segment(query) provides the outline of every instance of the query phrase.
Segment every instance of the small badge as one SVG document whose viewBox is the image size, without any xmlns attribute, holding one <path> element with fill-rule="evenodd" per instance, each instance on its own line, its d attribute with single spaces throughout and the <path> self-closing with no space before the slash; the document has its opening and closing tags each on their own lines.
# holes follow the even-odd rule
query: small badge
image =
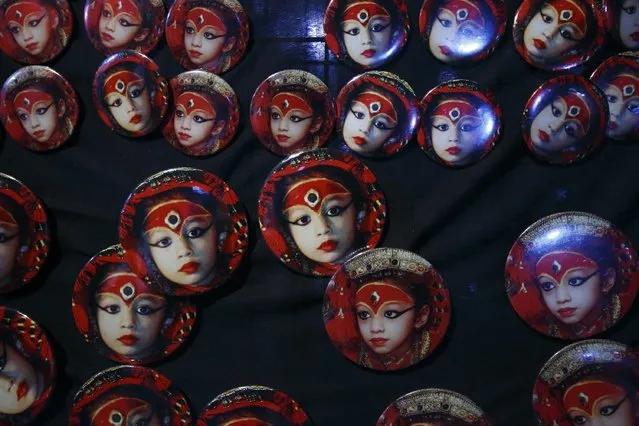
<svg viewBox="0 0 639 426">
<path fill-rule="evenodd" d="M 619 42 L 626 48 L 635 51 L 639 49 L 639 16 L 638 12 L 639 4 L 634 0 L 601 0 L 600 7 L 606 19 L 606 25 L 608 30 L 614 37 Z"/>
</svg>

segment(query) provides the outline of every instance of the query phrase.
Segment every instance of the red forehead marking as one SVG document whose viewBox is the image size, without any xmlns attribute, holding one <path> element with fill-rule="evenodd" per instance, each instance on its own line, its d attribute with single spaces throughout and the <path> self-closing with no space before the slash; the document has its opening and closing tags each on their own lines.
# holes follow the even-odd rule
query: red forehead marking
<svg viewBox="0 0 639 426">
<path fill-rule="evenodd" d="M 108 402 L 96 410 L 93 415 L 91 422 L 91 426 L 128 426 L 128 416 L 133 412 L 151 405 L 149 403 L 143 400 L 135 398 L 117 398 Z"/>
<path fill-rule="evenodd" d="M 584 133 L 586 133 L 590 126 L 590 121 L 591 115 L 589 105 L 581 98 L 583 97 L 571 92 L 560 97 L 566 104 L 566 120 L 575 120 L 580 124 Z"/>
<path fill-rule="evenodd" d="M 572 0 L 551 0 L 547 4 L 556 11 L 560 25 L 567 24 L 571 24 L 578 32 L 578 33 L 582 38 L 585 34 L 588 27 L 587 19 L 587 15 L 582 5 Z"/>
<path fill-rule="evenodd" d="M 129 306 L 139 295 L 150 295 L 160 297 L 162 296 L 153 290 L 140 278 L 136 274 L 128 272 L 110 274 L 105 280 L 103 280 L 96 294 L 111 294 L 121 298 Z"/>
<path fill-rule="evenodd" d="M 335 195 L 339 195 L 352 196 L 351 192 L 347 190 L 344 186 L 337 182 L 326 178 L 321 177 L 308 179 L 294 185 L 290 188 L 284 197 L 283 202 L 283 212 L 295 206 L 305 206 L 310 208 L 317 213 L 320 211 L 324 201 L 328 196 Z"/>
<path fill-rule="evenodd" d="M 479 112 L 475 107 L 468 102 L 460 100 L 447 100 L 440 103 L 433 112 L 433 117 L 441 116 L 450 120 L 455 123 L 462 118 L 467 116 L 480 117 Z"/>
<path fill-rule="evenodd" d="M 197 7 L 192 9 L 187 13 L 186 20 L 187 22 L 191 22 L 194 26 L 198 34 L 201 31 L 208 26 L 224 31 L 228 30 L 224 22 L 217 14 L 210 10 L 206 8 L 201 7 Z"/>
<path fill-rule="evenodd" d="M 176 106 L 181 106 L 186 112 L 187 116 L 196 111 L 202 111 L 215 117 L 217 113 L 208 100 L 199 94 L 192 92 L 184 92 L 177 98 L 176 102 Z"/>
<path fill-rule="evenodd" d="M 144 221 L 143 228 L 145 233 L 157 228 L 164 228 L 181 235 L 183 225 L 190 219 L 195 218 L 201 218 L 208 219 L 212 218 L 212 214 L 201 205 L 187 200 L 181 199 L 166 202 L 159 204 L 150 210 Z"/>
<path fill-rule="evenodd" d="M 452 12 L 456 19 L 458 25 L 467 21 L 471 21 L 476 23 L 483 27 L 485 22 L 479 6 L 473 2 L 466 0 L 451 0 L 441 7 Z"/>
<path fill-rule="evenodd" d="M 0 226 L 3 226 L 11 228 L 18 227 L 18 224 L 14 217 L 5 209 L 1 206 L 0 207 Z"/>
<path fill-rule="evenodd" d="M 126 96 L 129 87 L 134 84 L 144 84 L 144 78 L 133 72 L 127 70 L 123 70 L 114 73 L 107 78 L 104 83 L 104 97 L 112 93 L 118 93 Z"/>
<path fill-rule="evenodd" d="M 21 1 L 13 4 L 6 9 L 5 16 L 7 20 L 7 24 L 16 24 L 22 27 L 25 25 L 26 19 L 34 14 L 46 13 L 46 9 L 37 3 L 29 1 Z"/>
<path fill-rule="evenodd" d="M 390 15 L 386 9 L 374 2 L 358 2 L 352 4 L 346 8 L 342 17 L 342 22 L 351 21 L 355 21 L 366 27 L 373 18 L 380 17 L 390 18 Z"/>
<path fill-rule="evenodd" d="M 578 383 L 572 386 L 565 393 L 563 399 L 563 405 L 566 411 L 578 409 L 582 411 L 590 417 L 595 415 L 594 411 L 597 406 L 598 402 L 605 398 L 621 398 L 625 397 L 626 393 L 623 388 L 607 382 L 596 380 Z"/>
<path fill-rule="evenodd" d="M 362 103 L 367 109 L 371 117 L 384 114 L 396 122 L 398 121 L 397 113 L 391 101 L 387 98 L 375 92 L 365 92 L 357 97 L 356 101 Z"/>
<path fill-rule="evenodd" d="M 279 93 L 273 97 L 272 102 L 272 106 L 280 110 L 282 117 L 286 117 L 288 113 L 294 110 L 298 110 L 304 113 L 312 115 L 313 113 L 313 109 L 307 101 L 301 97 L 293 93 L 283 92 L 284 93 Z"/>
<path fill-rule="evenodd" d="M 131 0 L 105 0 L 105 8 L 110 9 L 114 18 L 121 14 L 125 13 L 140 21 L 143 19 L 135 2 Z"/>
<path fill-rule="evenodd" d="M 356 294 L 355 301 L 355 305 L 363 305 L 373 312 L 374 315 L 377 315 L 380 309 L 386 305 L 392 303 L 402 303 L 412 305 L 414 302 L 414 298 L 403 290 L 394 285 L 379 282 L 366 284 L 359 288 Z"/>
<path fill-rule="evenodd" d="M 631 98 L 637 96 L 637 88 L 639 88 L 639 79 L 636 75 L 628 74 L 618 74 L 609 84 L 619 89 L 622 94 L 624 102 Z"/>
<path fill-rule="evenodd" d="M 46 104 L 50 104 L 53 102 L 53 98 L 47 93 L 40 90 L 34 89 L 27 89 L 20 92 L 15 96 L 14 101 L 14 109 L 22 108 L 30 112 L 37 103 L 41 102 L 45 102 Z"/>
<path fill-rule="evenodd" d="M 566 272 L 573 270 L 576 268 L 593 268 L 597 270 L 598 266 L 595 262 L 579 253 L 563 251 L 556 251 L 547 254 L 540 258 L 536 266 L 536 276 L 546 275 L 551 278 L 559 284 Z"/>
</svg>

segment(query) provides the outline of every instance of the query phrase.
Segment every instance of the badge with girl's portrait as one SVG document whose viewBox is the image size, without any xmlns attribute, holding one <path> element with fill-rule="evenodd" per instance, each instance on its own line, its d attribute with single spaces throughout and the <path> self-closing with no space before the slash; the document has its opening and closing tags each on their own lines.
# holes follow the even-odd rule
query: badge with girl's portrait
<svg viewBox="0 0 639 426">
<path fill-rule="evenodd" d="M 468 426 L 492 426 L 483 410 L 477 404 L 467 397 L 458 393 L 449 390 L 432 388 L 415 391 L 402 396 L 386 408 L 378 420 L 377 426 Z"/>
<path fill-rule="evenodd" d="M 187 301 L 165 296 L 134 273 L 126 262 L 121 246 L 115 245 L 101 251 L 88 262 L 80 273 L 75 283 L 72 300 L 72 310 L 76 326 L 86 341 L 97 349 L 99 353 L 117 362 L 132 364 L 147 364 L 167 357 L 181 346 L 188 338 L 196 320 L 196 307 Z"/>
<path fill-rule="evenodd" d="M 126 201 L 121 213 L 119 233 L 121 244 L 125 251 L 125 256 L 133 271 L 143 278 L 147 285 L 158 288 L 165 294 L 178 296 L 204 293 L 224 284 L 238 267 L 247 250 L 248 238 L 248 220 L 242 204 L 235 192 L 221 179 L 211 173 L 191 168 L 176 168 L 160 172 L 148 178 L 135 188 Z"/>
<path fill-rule="evenodd" d="M 50 241 L 50 237 L 45 208 L 33 192 L 21 182 L 10 176 L 0 173 L 0 294 L 9 292 L 23 287 L 37 275 L 48 256 Z"/>
<path fill-rule="evenodd" d="M 55 385 L 56 377 L 56 369 L 54 356 L 46 333 L 37 323 L 27 316 L 20 312 L 0 305 L 0 381 L 4 384 L 0 389 L 0 424 L 8 426 L 20 426 L 32 423 L 38 415 L 46 406 Z"/>
<path fill-rule="evenodd" d="M 410 29 L 410 24 L 407 12 L 407 6 L 404 0 L 331 0 L 327 7 L 324 18 L 324 29 L 325 41 L 328 47 L 337 58 L 352 67 L 361 70 L 366 70 L 380 67 L 395 58 L 401 51 L 406 43 Z"/>
<path fill-rule="evenodd" d="M 67 80 L 49 67 L 35 65 L 22 68 L 12 74 L 5 82 L 0 93 L 0 117 L 7 132 L 12 138 L 26 148 L 35 151 L 46 151 L 58 148 L 68 140 L 77 126 L 79 111 L 79 105 L 77 94 Z"/>
<path fill-rule="evenodd" d="M 417 140 L 422 150 L 433 160 L 449 167 L 465 167 L 476 163 L 485 157 L 493 149 L 501 134 L 501 107 L 491 92 L 482 88 L 475 82 L 467 80 L 453 80 L 441 84 L 427 93 L 421 102 L 421 124 L 418 131 Z"/>
<path fill-rule="evenodd" d="M 113 367 L 102 371 L 95 375 L 86 382 L 75 395 L 69 417 L 69 426 L 109 425 L 135 425 L 142 424 L 150 426 L 188 426 L 192 424 L 192 414 L 184 394 L 175 388 L 170 380 L 156 371 L 145 367 L 128 365 Z"/>
<path fill-rule="evenodd" d="M 600 425 L 605 426 L 636 426 L 639 422 L 639 361 L 636 351 L 624 344 L 609 340 L 593 339 L 571 344 L 562 349 L 549 359 L 541 370 L 534 385 L 533 398 L 533 407 L 540 426 Z"/>
<path fill-rule="evenodd" d="M 69 3 L 65 0 L 0 0 L 0 49 L 9 57 L 19 63 L 27 65 L 44 63 L 52 60 L 61 54 L 69 42 L 73 31 L 73 16 Z"/>
<path fill-rule="evenodd" d="M 176 0 L 171 7 L 166 22 L 166 35 L 167 43 L 173 55 L 183 67 L 189 70 L 197 68 L 217 74 L 223 73 L 231 69 L 241 60 L 245 53 L 249 39 L 249 23 L 248 18 L 241 4 L 236 0 Z"/>
<path fill-rule="evenodd" d="M 235 93 L 229 84 L 219 77 L 211 73 L 200 70 L 196 70 L 183 73 L 170 80 L 173 97 L 173 104 L 172 118 L 168 120 L 163 130 L 164 138 L 174 147 L 187 155 L 196 156 L 206 156 L 214 154 L 228 146 L 236 133 L 240 117 L 238 101 Z"/>
<path fill-rule="evenodd" d="M 126 137 L 138 137 L 146 135 L 155 130 L 167 113 L 169 90 L 167 80 L 159 73 L 159 68 L 155 62 L 143 54 L 129 50 L 116 53 L 108 57 L 99 67 L 93 80 L 92 92 L 94 105 L 102 121 L 112 130 Z"/>
<path fill-rule="evenodd" d="M 503 0 L 424 0 L 419 17 L 419 28 L 422 39 L 426 43 L 432 55 L 439 60 L 446 63 L 452 64 L 477 62 L 486 58 L 494 51 L 505 32 L 507 20 L 507 10 Z"/>
<path fill-rule="evenodd" d="M 252 97 L 250 109 L 250 119 L 253 132 L 263 145 L 276 155 L 285 156 L 301 151 L 319 148 L 325 145 L 332 134 L 336 120 L 335 99 L 324 82 L 309 72 L 298 70 L 285 70 L 272 75 L 260 84 Z"/>
<path fill-rule="evenodd" d="M 89 39 L 95 48 L 107 56 L 122 50 L 131 50 L 146 54 L 156 46 L 164 33 L 164 22 L 166 11 L 162 0 L 87 0 L 84 10 L 84 23 Z"/>
<path fill-rule="evenodd" d="M 333 276 L 326 289 L 323 309 L 324 323 L 329 337 L 337 349 L 352 362 L 364 367 L 381 371 L 389 371 L 407 368 L 419 363 L 435 350 L 445 335 L 450 320 L 451 304 L 448 290 L 438 272 L 422 257 L 406 250 L 386 248 L 377 248 L 349 258 Z"/>
<path fill-rule="evenodd" d="M 537 331 L 552 337 L 571 340 L 587 338 L 613 327 L 630 309 L 639 289 L 639 273 L 636 254 L 631 243 L 623 233 L 609 222 L 592 214 L 579 212 L 567 212 L 552 215 L 537 221 L 522 233 L 509 252 L 506 264 L 506 290 L 513 308 L 522 319 Z"/>
<path fill-rule="evenodd" d="M 263 186 L 258 203 L 258 213 L 260 226 L 265 242 L 278 259 L 295 272 L 317 276 L 331 276 L 346 258 L 360 250 L 377 246 L 383 234 L 387 216 L 386 199 L 374 175 L 362 162 L 350 155 L 326 149 L 298 153 L 284 160 L 273 169 Z"/>
<path fill-rule="evenodd" d="M 225 426 L 229 425 L 266 426 L 308 426 L 312 424 L 304 410 L 289 396 L 280 391 L 262 386 L 245 386 L 229 390 L 213 399 L 204 409 L 197 422 L 197 426 Z"/>
<path fill-rule="evenodd" d="M 591 82 L 583 77 L 575 75 L 564 75 L 552 79 L 541 85 L 532 95 L 528 101 L 523 113 L 522 128 L 523 138 L 528 148 L 537 159 L 552 164 L 569 164 L 584 159 L 603 143 L 608 126 L 609 114 L 608 104 L 603 92 Z"/>
<path fill-rule="evenodd" d="M 392 73 L 380 71 L 370 71 L 355 77 L 342 88 L 337 98 L 337 112 L 339 119 L 338 129 L 342 134 L 346 147 L 355 153 L 366 156 L 389 156 L 398 152 L 408 144 L 415 134 L 419 121 L 419 102 L 412 88 L 408 83 Z"/>
<path fill-rule="evenodd" d="M 635 51 L 639 49 L 639 0 L 602 0 L 601 9 L 604 14 L 608 31 L 612 34 L 614 38 L 626 48 Z"/>
</svg>

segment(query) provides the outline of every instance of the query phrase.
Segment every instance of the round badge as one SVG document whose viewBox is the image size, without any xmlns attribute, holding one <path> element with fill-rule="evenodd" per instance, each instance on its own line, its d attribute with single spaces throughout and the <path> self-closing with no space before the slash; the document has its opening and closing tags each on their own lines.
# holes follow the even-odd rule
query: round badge
<svg viewBox="0 0 639 426">
<path fill-rule="evenodd" d="M 538 88 L 527 102 L 523 115 L 522 129 L 524 141 L 529 149 L 538 159 L 553 164 L 569 164 L 584 158 L 596 149 L 604 141 L 609 117 L 608 104 L 602 92 L 593 84 L 584 78 L 576 75 L 565 75 L 551 79 Z"/>
<path fill-rule="evenodd" d="M 184 68 L 189 69 L 199 68 L 217 74 L 224 73 L 236 65 L 244 55 L 249 39 L 249 27 L 248 18 L 241 4 L 236 0 L 176 0 L 171 7 L 167 19 L 166 39 L 171 52 Z"/>
<path fill-rule="evenodd" d="M 331 276 L 344 260 L 358 250 L 375 247 L 379 242 L 385 226 L 387 213 L 386 199 L 373 174 L 363 163 L 349 155 L 326 149 L 301 153 L 287 158 L 274 168 L 265 182 L 258 203 L 258 213 L 261 230 L 266 243 L 274 254 L 290 269 L 305 274 L 319 276 Z"/>
<path fill-rule="evenodd" d="M 260 426 L 276 425 L 297 426 L 309 426 L 313 424 L 298 403 L 281 391 L 262 386 L 246 386 L 230 390 L 218 396 L 207 405 L 197 421 L 197 426 L 251 425 Z"/>
<path fill-rule="evenodd" d="M 13 60 L 22 64 L 39 64 L 47 62 L 58 56 L 68 44 L 73 31 L 73 17 L 71 9 L 67 0 L 0 0 L 0 49 Z"/>
<path fill-rule="evenodd" d="M 583 339 L 604 331 L 616 324 L 629 310 L 639 290 L 639 272 L 636 254 L 631 243 L 623 233 L 607 221 L 594 215 L 580 212 L 567 212 L 552 215 L 537 221 L 522 233 L 509 252 L 506 264 L 506 289 L 512 305 L 519 316 L 537 331 L 550 336 L 565 339 Z"/>
<path fill-rule="evenodd" d="M 421 125 L 418 132 L 418 142 L 423 151 L 433 160 L 450 167 L 462 167 L 472 165 L 486 156 L 494 147 L 501 133 L 501 108 L 492 93 L 479 87 L 477 83 L 466 80 L 453 80 L 439 85 L 426 94 L 421 103 L 422 114 Z"/>
<path fill-rule="evenodd" d="M 371 71 L 355 77 L 342 88 L 337 98 L 337 114 L 340 119 L 339 130 L 342 134 L 346 146 L 355 153 L 367 156 L 385 156 L 397 153 L 412 139 L 418 126 L 419 118 L 419 102 L 413 90 L 408 83 L 392 73 L 377 71 Z"/>
<path fill-rule="evenodd" d="M 0 357 L 0 379 L 3 383 L 0 393 L 0 424 L 8 426 L 19 426 L 30 424 L 45 407 L 54 387 L 56 376 L 55 359 L 47 336 L 43 329 L 29 317 L 18 311 L 6 307 L 0 306 Z"/>
<path fill-rule="evenodd" d="M 604 17 L 600 9 L 594 7 L 592 0 L 523 0 L 516 13 L 513 26 L 513 34 L 516 48 L 525 61 L 536 67 L 550 71 L 567 70 L 580 65 L 591 59 L 604 43 L 605 37 L 605 22 Z"/>
<path fill-rule="evenodd" d="M 122 51 L 109 56 L 99 67 L 94 77 L 92 91 L 94 104 L 102 121 L 114 131 L 129 137 L 137 137 L 149 134 L 157 127 L 167 112 L 169 91 L 167 81 L 160 73 L 157 64 L 152 60 L 140 53 L 132 51 Z"/>
<path fill-rule="evenodd" d="M 543 367 L 536 380 L 533 393 L 533 406 L 540 426 L 605 425 L 633 426 L 639 423 L 639 405 L 637 398 L 639 391 L 639 360 L 636 353 L 628 345 L 608 340 L 594 339 L 571 344 L 557 352 Z"/>
<path fill-rule="evenodd" d="M 639 140 L 639 55 L 631 52 L 627 52 L 612 57 L 603 62 L 591 75 L 590 79 L 606 96 L 610 114 L 606 135 L 612 139 L 634 141 Z"/>
<path fill-rule="evenodd" d="M 325 40 L 328 47 L 336 57 L 350 66 L 363 70 L 377 68 L 385 64 L 398 55 L 406 43 L 410 27 L 405 0 L 331 0 L 326 10 L 324 21 Z"/>
<path fill-rule="evenodd" d="M 409 367 L 423 360 L 434 351 L 444 337 L 450 320 L 451 308 L 449 293 L 442 278 L 429 262 L 415 254 L 401 249 L 379 248 L 349 258 L 333 276 L 326 289 L 323 312 L 326 331 L 337 349 L 350 360 L 364 367 L 382 371 L 397 370 Z"/>
<path fill-rule="evenodd" d="M 491 425 L 483 411 L 478 405 L 468 398 L 458 393 L 447 390 L 431 388 L 414 391 L 399 398 L 384 411 L 378 420 L 377 426 L 393 426 L 397 425 L 408 426 L 420 426 L 424 425 L 443 426 L 487 426 Z"/>
<path fill-rule="evenodd" d="M 5 82 L 0 93 L 0 117 L 5 128 L 11 137 L 26 148 L 35 151 L 45 151 L 57 148 L 67 141 L 76 127 L 78 122 L 79 104 L 77 94 L 69 83 L 59 74 L 50 68 L 43 66 L 34 65 L 21 68 L 12 74 Z"/>
<path fill-rule="evenodd" d="M 263 145 L 272 152 L 278 155 L 284 156 L 304 150 L 314 149 L 325 145 L 333 131 L 336 120 L 335 99 L 324 82 L 312 74 L 302 70 L 285 70 L 272 75 L 260 84 L 252 98 L 250 109 L 250 120 L 253 131 Z"/>
<path fill-rule="evenodd" d="M 131 268 L 149 284 L 158 286 L 166 294 L 179 296 L 202 293 L 218 287 L 228 279 L 240 263 L 246 252 L 248 241 L 248 220 L 238 196 L 225 182 L 213 174 L 193 168 L 176 168 L 157 173 L 138 185 L 127 199 L 120 217 L 120 240 Z"/>
<path fill-rule="evenodd" d="M 0 173 L 0 232 L 3 242 L 0 246 L 0 293 L 4 293 L 14 290 L 23 286 L 36 276 L 47 257 L 49 252 L 50 237 L 47 222 L 47 217 L 44 207 L 30 189 L 21 182 L 10 176 Z"/>
<path fill-rule="evenodd" d="M 117 366 L 102 371 L 88 380 L 75 395 L 69 418 L 69 426 L 110 425 L 134 425 L 138 424 L 176 426 L 187 426 L 192 424 L 192 415 L 188 404 L 184 395 L 174 387 L 169 379 L 156 371 L 148 368 L 137 366 Z"/>
<path fill-rule="evenodd" d="M 639 7 L 639 2 L 636 0 L 602 0 L 601 8 L 605 16 L 608 29 L 619 42 L 628 49 L 635 50 L 639 50 L 639 14 L 637 14 Z"/>
<path fill-rule="evenodd" d="M 237 131 L 240 115 L 238 101 L 234 91 L 223 79 L 206 71 L 196 70 L 180 74 L 171 80 L 171 86 L 173 93 L 173 106 L 172 119 L 168 120 L 163 130 L 164 136 L 171 145 L 186 154 L 194 156 L 205 156 L 214 154 L 223 149 L 230 143 Z"/>
<path fill-rule="evenodd" d="M 419 28 L 422 39 L 426 42 L 431 53 L 440 61 L 451 64 L 467 62 L 476 62 L 489 56 L 494 50 L 505 32 L 507 19 L 507 10 L 503 0 L 424 0 L 419 17 Z"/>
</svg>

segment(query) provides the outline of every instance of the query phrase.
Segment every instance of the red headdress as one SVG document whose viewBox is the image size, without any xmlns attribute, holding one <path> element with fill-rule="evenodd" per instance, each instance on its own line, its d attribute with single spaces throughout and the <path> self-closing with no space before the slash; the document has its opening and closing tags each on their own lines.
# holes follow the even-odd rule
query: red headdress
<svg viewBox="0 0 639 426">
<path fill-rule="evenodd" d="M 36 2 L 26 0 L 28 1 L 20 1 L 11 5 L 6 9 L 5 18 L 8 24 L 16 24 L 22 27 L 25 25 L 27 19 L 34 14 L 37 14 L 46 12 L 45 8 Z"/>
<path fill-rule="evenodd" d="M 313 114 L 313 110 L 309 103 L 303 98 L 298 95 L 291 93 L 286 92 L 282 92 L 274 96 L 272 100 L 272 107 L 278 109 L 281 113 L 284 118 L 290 111 L 297 110 L 303 111 L 305 113 L 309 114 Z"/>
<path fill-rule="evenodd" d="M 197 34 L 206 27 L 213 27 L 226 32 L 227 27 L 223 20 L 215 13 L 209 9 L 202 7 L 197 7 L 190 10 L 187 14 L 185 19 L 185 23 L 191 22 L 194 26 Z"/>
<path fill-rule="evenodd" d="M 157 228 L 167 228 L 173 232 L 181 234 L 182 228 L 186 221 L 192 218 L 197 217 L 208 219 L 212 218 L 212 213 L 200 205 L 191 201 L 182 199 L 165 202 L 157 205 L 150 210 L 145 218 L 143 228 L 145 233 Z"/>
<path fill-rule="evenodd" d="M 347 7 L 343 14 L 342 19 L 343 22 L 351 21 L 355 21 L 366 27 L 371 20 L 377 17 L 381 17 L 390 18 L 390 15 L 388 11 L 377 3 L 375 2 L 366 1 L 362 2 L 357 2 L 352 4 Z"/>
<path fill-rule="evenodd" d="M 445 117 L 455 123 L 463 117 L 470 116 L 479 117 L 479 112 L 475 107 L 468 102 L 462 100 L 454 99 L 452 100 L 447 100 L 440 103 L 433 112 L 433 117 L 440 116 Z"/>
<path fill-rule="evenodd" d="M 0 226 L 2 226 L 12 228 L 16 228 L 19 226 L 17 222 L 11 213 L 10 213 L 1 206 L 0 207 Z"/>
<path fill-rule="evenodd" d="M 588 104 L 577 94 L 571 92 L 561 96 L 561 97 L 566 104 L 567 109 L 566 112 L 566 119 L 577 121 L 582 127 L 584 134 L 589 130 L 590 126 L 591 113 Z"/>
<path fill-rule="evenodd" d="M 201 95 L 194 92 L 187 91 L 179 95 L 175 102 L 176 106 L 181 106 L 186 112 L 187 116 L 196 111 L 202 111 L 208 114 L 215 116 L 217 115 L 215 109 L 207 99 Z"/>
<path fill-rule="evenodd" d="M 580 4 L 573 0 L 551 0 L 547 5 L 555 10 L 558 17 L 559 25 L 569 24 L 579 32 L 581 39 L 585 36 L 588 26 L 588 18 L 585 10 Z"/>
<path fill-rule="evenodd" d="M 536 273 L 537 277 L 544 275 L 552 279 L 559 284 L 563 276 L 568 272 L 576 268 L 584 267 L 597 269 L 598 267 L 597 263 L 579 253 L 563 251 L 555 251 L 547 254 L 540 258 L 536 266 Z"/>
<path fill-rule="evenodd" d="M 637 90 L 639 89 L 639 79 L 636 75 L 624 73 L 615 77 L 609 84 L 619 89 L 622 94 L 623 98 L 623 102 L 625 102 L 631 98 L 638 96 Z"/>
<path fill-rule="evenodd" d="M 22 108 L 26 109 L 30 112 L 35 104 L 40 102 L 44 102 L 48 104 L 52 103 L 54 100 L 49 94 L 41 90 L 31 88 L 22 91 L 17 94 L 14 99 L 13 104 L 15 109 Z"/>
<path fill-rule="evenodd" d="M 595 408 L 597 407 L 598 402 L 604 398 L 615 397 L 619 397 L 623 398 L 626 394 L 625 390 L 611 383 L 597 380 L 581 382 L 570 387 L 565 393 L 563 399 L 563 406 L 566 411 L 576 409 L 581 411 L 589 417 L 593 417 Z"/>
<path fill-rule="evenodd" d="M 104 82 L 104 88 L 103 92 L 105 97 L 112 93 L 118 93 L 124 95 L 128 92 L 128 87 L 134 84 L 143 84 L 145 79 L 141 76 L 131 71 L 125 70 L 121 70 L 110 75 Z"/>
<path fill-rule="evenodd" d="M 367 91 L 358 96 L 355 101 L 363 104 L 369 112 L 371 118 L 380 115 L 386 115 L 394 121 L 398 122 L 398 116 L 392 102 L 386 97 L 378 93 Z"/>
<path fill-rule="evenodd" d="M 468 0 L 452 0 L 443 4 L 442 9 L 446 9 L 452 12 L 456 19 L 458 25 L 467 21 L 472 21 L 484 27 L 485 23 L 481 10 L 475 2 Z"/>
<path fill-rule="evenodd" d="M 363 305 L 376 315 L 378 314 L 379 310 L 387 304 L 396 303 L 403 303 L 411 305 L 415 302 L 413 297 L 395 285 L 377 282 L 366 284 L 359 288 L 356 293 L 355 300 L 355 305 Z"/>
<path fill-rule="evenodd" d="M 292 186 L 285 195 L 283 201 L 283 211 L 296 206 L 307 206 L 316 212 L 320 212 L 323 204 L 327 197 L 331 195 L 352 196 L 352 193 L 341 184 L 328 178 L 321 177 L 308 179 Z"/>
<path fill-rule="evenodd" d="M 163 298 L 159 293 L 155 291 L 142 279 L 132 272 L 119 272 L 110 275 L 101 283 L 96 295 L 105 294 L 111 294 L 122 299 L 127 305 L 131 305 L 135 299 L 141 295 L 151 295 L 159 298 Z"/>
<path fill-rule="evenodd" d="M 133 0 L 105 0 L 104 4 L 104 8 L 110 11 L 114 18 L 121 14 L 127 14 L 137 20 L 142 20 L 142 17 L 138 8 L 136 4 Z"/>
</svg>

